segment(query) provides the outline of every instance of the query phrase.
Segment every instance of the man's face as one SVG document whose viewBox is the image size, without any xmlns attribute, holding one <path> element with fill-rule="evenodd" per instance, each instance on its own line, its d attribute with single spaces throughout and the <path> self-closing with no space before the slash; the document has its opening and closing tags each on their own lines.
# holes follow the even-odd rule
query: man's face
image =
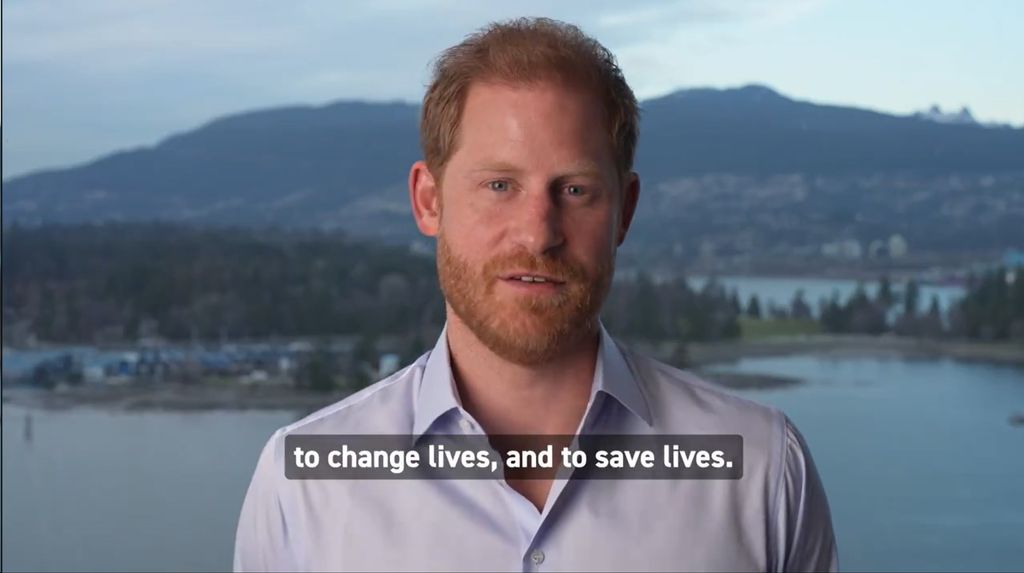
<svg viewBox="0 0 1024 573">
<path fill-rule="evenodd" d="M 507 360 L 522 364 L 537 364 L 550 360 L 594 330 L 596 318 L 610 286 L 616 249 L 623 239 L 639 188 L 633 175 L 625 182 L 618 176 L 602 110 L 596 98 L 583 91 L 551 83 L 515 86 L 496 83 L 476 83 L 470 88 L 463 111 L 458 144 L 444 169 L 442 182 L 438 182 L 438 269 L 441 286 L 451 310 L 487 347 Z"/>
</svg>

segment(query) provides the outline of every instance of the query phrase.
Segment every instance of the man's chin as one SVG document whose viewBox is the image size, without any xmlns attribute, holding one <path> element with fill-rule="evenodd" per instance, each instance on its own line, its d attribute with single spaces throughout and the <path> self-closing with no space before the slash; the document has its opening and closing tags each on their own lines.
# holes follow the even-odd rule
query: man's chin
<svg viewBox="0 0 1024 573">
<path fill-rule="evenodd" d="M 467 324 L 481 342 L 497 355 L 511 362 L 523 365 L 535 365 L 549 362 L 568 351 L 585 329 L 585 325 L 571 325 L 562 317 L 544 317 L 525 311 L 519 311 L 512 316 L 504 317 L 491 316 L 481 323 L 467 322 Z"/>
<path fill-rule="evenodd" d="M 554 340 L 523 334 L 517 336 L 510 331 L 489 339 L 478 336 L 482 341 L 493 353 L 510 362 L 524 366 L 534 366 L 547 363 L 564 354 L 568 344 L 564 341 Z"/>
</svg>

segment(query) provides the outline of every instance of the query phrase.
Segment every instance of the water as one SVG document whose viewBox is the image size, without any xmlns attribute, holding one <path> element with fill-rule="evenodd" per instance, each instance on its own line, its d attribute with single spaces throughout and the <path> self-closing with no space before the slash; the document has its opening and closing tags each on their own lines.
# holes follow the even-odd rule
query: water
<svg viewBox="0 0 1024 573">
<path fill-rule="evenodd" d="M 4 404 L 2 424 L 3 489 L 2 524 L 2 570 L 198 571 L 227 570 L 231 567 L 234 531 L 243 496 L 260 450 L 272 431 L 297 419 L 288 412 L 120 413 L 83 408 L 65 411 L 28 410 Z"/>
<path fill-rule="evenodd" d="M 1011 413 L 1024 410 L 1024 369 L 958 362 L 890 359 L 794 356 L 745 359 L 723 370 L 799 377 L 807 382 L 793 389 L 736 391 L 740 395 L 781 408 L 792 418 L 807 440 L 829 495 L 839 547 L 841 568 L 848 570 L 947 570 L 1021 570 L 1024 566 L 1024 428 L 1013 428 L 1007 420 Z"/>
<path fill-rule="evenodd" d="M 775 390 L 738 392 L 745 396 L 781 407 L 795 421 L 809 443 L 830 497 L 844 570 L 1013 570 L 1024 566 L 1024 428 L 1012 428 L 1006 419 L 1014 411 L 1024 411 L 1024 370 L 961 362 L 797 356 L 745 360 L 725 368 L 805 378 L 806 384 Z M 237 514 L 261 445 L 273 430 L 297 418 L 290 412 L 118 413 L 85 408 L 62 411 L 38 411 L 3 405 L 3 570 L 229 570 Z"/>
</svg>

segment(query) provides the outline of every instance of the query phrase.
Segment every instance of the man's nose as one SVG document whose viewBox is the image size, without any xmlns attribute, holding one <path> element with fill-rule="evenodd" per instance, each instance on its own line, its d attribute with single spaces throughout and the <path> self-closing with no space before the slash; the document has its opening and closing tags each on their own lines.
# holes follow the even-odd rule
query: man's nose
<svg viewBox="0 0 1024 573">
<path fill-rule="evenodd" d="M 512 221 L 514 240 L 531 253 L 537 255 L 547 254 L 561 246 L 565 240 L 562 223 L 562 212 L 556 197 L 550 189 L 537 187 L 522 194 L 516 206 L 517 213 Z"/>
</svg>

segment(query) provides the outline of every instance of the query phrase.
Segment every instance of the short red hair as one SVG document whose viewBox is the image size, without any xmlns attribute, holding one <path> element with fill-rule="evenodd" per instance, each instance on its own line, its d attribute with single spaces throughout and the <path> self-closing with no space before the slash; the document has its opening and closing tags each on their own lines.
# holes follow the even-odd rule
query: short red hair
<svg viewBox="0 0 1024 573">
<path fill-rule="evenodd" d="M 472 82 L 492 81 L 515 84 L 554 80 L 593 91 L 604 108 L 607 129 L 620 176 L 628 174 L 632 169 L 639 130 L 639 113 L 636 99 L 611 53 L 598 42 L 584 33 L 576 26 L 546 18 L 522 18 L 490 25 L 466 38 L 463 42 L 444 51 L 435 62 L 432 80 L 424 97 L 420 125 L 420 143 L 428 167 L 438 180 L 456 146 L 462 111 Z"/>
</svg>

